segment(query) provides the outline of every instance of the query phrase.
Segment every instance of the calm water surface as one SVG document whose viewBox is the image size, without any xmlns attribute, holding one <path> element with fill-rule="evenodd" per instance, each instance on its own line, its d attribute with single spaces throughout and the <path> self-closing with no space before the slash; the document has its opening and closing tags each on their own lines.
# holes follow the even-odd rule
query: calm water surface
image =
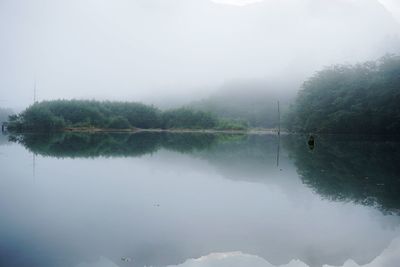
<svg viewBox="0 0 400 267">
<path fill-rule="evenodd" d="M 217 266 L 242 267 L 246 266 L 267 267 L 277 266 L 294 267 L 340 266 L 397 267 L 400 261 L 400 143 L 389 138 L 343 136 L 317 137 L 315 149 L 310 150 L 304 136 L 234 135 L 142 133 L 138 134 L 76 134 L 0 136 L 0 266 L 27 266 L 31 267 L 64 266 L 153 266 L 206 267 Z"/>
</svg>

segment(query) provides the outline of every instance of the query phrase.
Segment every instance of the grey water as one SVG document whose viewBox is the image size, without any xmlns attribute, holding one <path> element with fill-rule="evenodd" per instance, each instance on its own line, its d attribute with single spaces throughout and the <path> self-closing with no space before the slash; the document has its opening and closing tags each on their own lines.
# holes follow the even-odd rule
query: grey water
<svg viewBox="0 0 400 267">
<path fill-rule="evenodd" d="M 278 266 L 292 267 L 349 266 L 395 266 L 400 260 L 400 142 L 394 138 L 358 136 L 317 136 L 314 149 L 307 146 L 307 136 L 295 135 L 244 135 L 160 133 L 112 134 L 62 133 L 49 135 L 32 134 L 18 135 L 1 135 L 0 140 L 0 266 L 121 266 L 166 266 L 195 267 L 228 266 L 232 267 L 253 266 L 265 267 Z"/>
</svg>

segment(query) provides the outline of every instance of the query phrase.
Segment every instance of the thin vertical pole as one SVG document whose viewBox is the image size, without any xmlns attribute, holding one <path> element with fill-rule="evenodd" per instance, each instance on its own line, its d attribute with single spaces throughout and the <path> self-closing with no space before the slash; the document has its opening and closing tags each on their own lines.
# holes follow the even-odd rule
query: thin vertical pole
<svg viewBox="0 0 400 267">
<path fill-rule="evenodd" d="M 281 128 L 280 115 L 280 103 L 278 99 L 277 103 L 278 109 L 278 135 L 280 135 Z"/>
</svg>

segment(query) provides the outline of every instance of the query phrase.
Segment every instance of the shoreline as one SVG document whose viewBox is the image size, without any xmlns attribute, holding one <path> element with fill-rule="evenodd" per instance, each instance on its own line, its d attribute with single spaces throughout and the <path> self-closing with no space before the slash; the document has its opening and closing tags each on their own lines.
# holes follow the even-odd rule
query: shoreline
<svg viewBox="0 0 400 267">
<path fill-rule="evenodd" d="M 205 129 L 143 129 L 139 128 L 125 129 L 116 129 L 94 128 L 85 128 L 87 127 L 81 128 L 82 127 L 77 128 L 67 127 L 59 132 L 65 132 L 98 133 L 129 133 L 150 132 L 159 133 L 163 132 L 170 133 L 208 133 L 212 134 L 214 133 L 237 134 L 278 134 L 277 129 L 257 129 L 235 130 L 227 130 Z M 281 134 L 286 134 L 286 132 L 281 132 Z"/>
</svg>

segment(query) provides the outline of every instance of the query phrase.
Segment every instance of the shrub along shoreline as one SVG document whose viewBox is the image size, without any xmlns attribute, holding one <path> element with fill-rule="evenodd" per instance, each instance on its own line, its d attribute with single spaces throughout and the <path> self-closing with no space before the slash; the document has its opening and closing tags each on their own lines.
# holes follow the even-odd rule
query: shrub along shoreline
<svg viewBox="0 0 400 267">
<path fill-rule="evenodd" d="M 250 128 L 242 129 L 195 129 L 181 128 L 161 129 L 157 129 L 153 128 L 147 129 L 136 128 L 124 129 L 99 128 L 82 127 L 76 128 L 65 128 L 60 130 L 60 132 L 85 133 L 140 133 L 144 132 L 159 133 L 207 133 L 211 134 L 215 133 L 232 134 L 266 134 L 275 133 L 276 131 L 269 129 L 248 129 Z"/>
<path fill-rule="evenodd" d="M 120 102 L 85 100 L 53 100 L 36 103 L 32 105 L 19 114 L 10 116 L 9 121 L 8 129 L 13 132 L 42 132 L 65 131 L 131 131 L 150 130 L 154 131 L 177 130 L 183 131 L 184 130 L 212 130 L 216 131 L 223 130 L 245 131 L 248 128 L 246 122 L 220 119 L 210 112 L 196 111 L 186 107 L 162 111 L 156 107 L 135 102 Z"/>
</svg>

